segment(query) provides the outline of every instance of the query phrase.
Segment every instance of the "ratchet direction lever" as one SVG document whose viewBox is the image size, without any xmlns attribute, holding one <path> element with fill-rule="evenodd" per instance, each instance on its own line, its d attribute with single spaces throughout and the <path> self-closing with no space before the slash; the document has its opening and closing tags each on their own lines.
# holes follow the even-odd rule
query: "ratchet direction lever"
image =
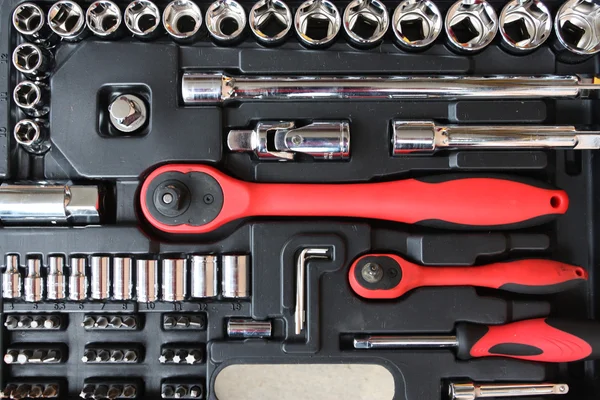
<svg viewBox="0 0 600 400">
<path fill-rule="evenodd" d="M 526 259 L 507 262 L 502 262 L 479 266 L 460 267 L 456 266 L 420 266 L 394 254 L 368 254 L 360 257 L 354 261 L 349 270 L 349 281 L 354 292 L 364 298 L 373 299 L 390 299 L 397 298 L 418 287 L 445 286 L 473 286 L 497 289 L 526 294 L 552 294 L 573 288 L 587 280 L 588 274 L 583 268 L 555 261 L 543 259 Z"/>
<path fill-rule="evenodd" d="M 506 178 L 443 176 L 376 183 L 336 184 L 254 183 L 237 180 L 211 167 L 203 165 L 172 164 L 160 167 L 152 172 L 143 183 L 140 194 L 141 213 L 154 228 L 167 233 L 184 234 L 200 234 L 210 232 L 230 222 L 250 217 L 268 216 L 291 217 L 347 217 L 375 219 L 448 228 L 466 227 L 487 229 L 530 226 L 545 222 L 557 215 L 566 213 L 568 206 L 568 196 L 564 191 Z"/>
</svg>

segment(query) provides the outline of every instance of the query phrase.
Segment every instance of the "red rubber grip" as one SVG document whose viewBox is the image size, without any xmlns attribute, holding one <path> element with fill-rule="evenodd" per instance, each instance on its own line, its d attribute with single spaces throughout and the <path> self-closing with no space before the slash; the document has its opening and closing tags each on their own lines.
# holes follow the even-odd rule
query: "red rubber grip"
<svg viewBox="0 0 600 400">
<path fill-rule="evenodd" d="M 390 299 L 400 297 L 409 291 L 419 287 L 438 286 L 472 286 L 506 290 L 512 292 L 528 294 L 548 294 L 566 290 L 588 279 L 588 274 L 583 268 L 555 261 L 542 259 L 529 259 L 498 263 L 472 267 L 425 267 L 410 262 L 395 254 L 369 254 L 360 257 L 354 261 L 349 272 L 349 279 L 351 287 L 359 296 L 370 299 Z M 365 287 L 357 277 L 356 268 L 366 257 L 385 257 L 393 260 L 401 271 L 401 280 L 396 286 L 388 289 L 372 289 Z"/>
<path fill-rule="evenodd" d="M 494 178 L 463 178 L 431 183 L 410 179 L 380 183 L 340 184 L 272 184 L 250 183 L 234 179 L 211 167 L 200 165 L 175 165 L 162 166 L 152 172 L 144 182 L 141 191 L 141 210 L 146 219 L 156 228 L 164 232 L 194 234 L 210 232 L 231 221 L 252 216 L 354 217 L 394 221 L 411 224 L 429 222 L 440 222 L 453 225 L 477 227 L 504 227 L 533 220 L 537 218 L 566 213 L 568 206 L 568 196 L 564 191 L 541 188 L 508 179 Z M 149 184 L 166 172 L 199 172 L 208 174 L 217 180 L 221 186 L 224 196 L 223 208 L 215 219 L 201 226 L 164 224 L 155 219 L 145 203 Z"/>
</svg>

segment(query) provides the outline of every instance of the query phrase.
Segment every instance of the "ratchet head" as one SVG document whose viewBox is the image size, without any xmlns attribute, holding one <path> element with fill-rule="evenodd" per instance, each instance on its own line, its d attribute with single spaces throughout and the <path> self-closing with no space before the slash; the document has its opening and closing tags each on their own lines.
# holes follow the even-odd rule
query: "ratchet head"
<svg viewBox="0 0 600 400">
<path fill-rule="evenodd" d="M 340 13 L 334 4 L 328 0 L 307 0 L 299 6 L 296 12 L 294 25 L 297 34 L 301 42 L 308 47 L 326 47 L 333 43 L 340 30 L 342 23 Z"/>
<path fill-rule="evenodd" d="M 485 0 L 459 0 L 451 6 L 446 15 L 445 22 L 445 28 L 451 48 L 458 51 L 463 52 L 470 53 L 482 50 L 490 44 L 494 38 L 498 29 L 498 19 L 494 8 Z"/>
<path fill-rule="evenodd" d="M 167 5 L 163 13 L 163 25 L 168 34 L 176 41 L 189 42 L 198 34 L 202 25 L 202 14 L 200 9 L 192 0 L 174 0 Z"/>
<path fill-rule="evenodd" d="M 600 51 L 600 5 L 595 2 L 588 0 L 567 0 L 560 8 L 556 16 L 554 24 L 557 39 L 560 45 L 571 53 L 582 56 L 590 56 Z"/>
<path fill-rule="evenodd" d="M 283 1 L 277 0 L 259 0 L 252 8 L 249 14 L 249 26 L 256 38 L 265 45 L 273 45 L 283 42 L 288 35 L 291 29 L 293 22 L 293 16 L 288 6 Z"/>
<path fill-rule="evenodd" d="M 419 50 L 426 49 L 435 42 L 442 30 L 443 26 L 443 18 L 438 8 L 432 0 L 403 0 L 397 7 L 392 18 L 392 27 L 397 44 L 405 50 Z"/>
<path fill-rule="evenodd" d="M 399 297 L 418 286 L 419 266 L 408 261 L 398 256 L 389 254 L 370 254 L 357 258 L 351 266 L 349 272 L 349 281 L 352 288 L 356 294 L 364 298 L 371 299 L 390 299 Z"/>
<path fill-rule="evenodd" d="M 540 0 L 512 0 L 506 4 L 501 13 L 499 19 L 499 29 L 504 47 L 511 51 L 519 53 L 527 52 L 535 49 L 542 45 L 550 36 L 552 32 L 552 18 L 549 10 Z"/>
<path fill-rule="evenodd" d="M 359 47 L 371 47 L 380 43 L 388 29 L 389 23 L 389 15 L 386 7 L 380 0 L 354 0 L 348 4 L 345 10 L 343 20 L 344 29 L 351 42 Z"/>
<path fill-rule="evenodd" d="M 216 41 L 223 44 L 232 43 L 241 39 L 247 22 L 245 11 L 239 3 L 233 0 L 217 0 L 208 7 L 205 19 L 209 34 Z"/>
</svg>

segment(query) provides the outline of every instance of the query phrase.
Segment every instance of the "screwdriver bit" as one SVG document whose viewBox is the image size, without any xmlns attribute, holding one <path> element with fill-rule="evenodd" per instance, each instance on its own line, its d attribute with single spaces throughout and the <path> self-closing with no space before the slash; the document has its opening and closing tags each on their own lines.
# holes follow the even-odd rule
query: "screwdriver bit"
<svg viewBox="0 0 600 400">
<path fill-rule="evenodd" d="M 85 385 L 82 390 L 80 394 L 80 397 L 84 399 L 88 399 L 93 398 L 95 389 L 95 386 L 93 385 Z"/>
<path fill-rule="evenodd" d="M 45 319 L 45 318 L 41 316 L 38 316 L 34 317 L 30 324 L 30 327 L 34 329 L 38 328 L 44 325 Z"/>
<path fill-rule="evenodd" d="M 120 328 L 123 323 L 122 319 L 120 317 L 116 316 L 114 317 L 112 317 L 109 322 L 109 326 L 113 328 Z"/>
<path fill-rule="evenodd" d="M 4 321 L 4 326 L 9 329 L 13 329 L 17 328 L 18 324 L 18 319 L 12 316 L 7 316 L 5 322 Z"/>
<path fill-rule="evenodd" d="M 18 322 L 17 326 L 20 328 L 29 328 L 31 325 L 32 319 L 26 316 L 23 316 Z"/>
<path fill-rule="evenodd" d="M 17 362 L 19 353 L 17 352 L 19 351 L 12 350 L 8 350 L 3 359 L 6 364 L 11 364 Z"/>
<path fill-rule="evenodd" d="M 49 316 L 44 322 L 44 328 L 48 329 L 52 329 L 59 328 L 60 326 L 60 319 L 54 316 Z"/>
<path fill-rule="evenodd" d="M 106 385 L 98 385 L 95 389 L 93 395 L 95 399 L 100 399 L 107 398 L 109 387 Z"/>
<path fill-rule="evenodd" d="M 87 349 L 84 351 L 84 355 L 82 357 L 82 362 L 86 363 L 95 361 L 97 356 L 96 352 L 90 349 Z"/>
<path fill-rule="evenodd" d="M 120 362 L 123 360 L 124 356 L 123 352 L 119 350 L 113 350 L 111 353 L 110 361 L 113 362 Z"/>
<path fill-rule="evenodd" d="M 50 384 L 48 385 L 47 385 L 43 392 L 42 397 L 47 398 L 53 398 L 58 397 L 58 386 L 55 384 Z"/>
<path fill-rule="evenodd" d="M 96 322 L 94 318 L 89 316 L 86 316 L 81 324 L 81 326 L 87 329 L 92 328 L 94 327 Z"/>
<path fill-rule="evenodd" d="M 175 355 L 173 351 L 166 349 L 168 350 L 164 350 L 159 358 L 159 362 L 164 364 L 165 363 L 172 362 L 174 358 Z"/>
<path fill-rule="evenodd" d="M 42 396 L 44 388 L 42 386 L 38 385 L 33 385 L 30 390 L 29 392 L 29 396 L 27 397 L 34 398 L 38 398 Z"/>
<path fill-rule="evenodd" d="M 196 386 L 192 386 L 189 391 L 189 396 L 193 398 L 198 398 L 202 396 L 202 389 L 200 386 L 194 385 Z"/>
<path fill-rule="evenodd" d="M 136 387 L 132 385 L 125 385 L 122 396 L 126 398 L 131 398 L 136 396 L 137 392 Z"/>
<path fill-rule="evenodd" d="M 13 399 L 20 399 L 28 397 L 29 392 L 31 388 L 31 386 L 27 384 L 21 384 L 13 391 L 12 396 Z"/>
<path fill-rule="evenodd" d="M 136 328 L 137 325 L 136 318 L 135 318 L 131 316 L 126 316 L 126 317 L 122 319 L 122 325 L 123 325 L 130 329 Z"/>
<path fill-rule="evenodd" d="M 133 362 L 137 361 L 138 357 L 137 353 L 135 351 L 129 350 L 125 352 L 124 356 L 124 360 L 127 362 Z"/>
<path fill-rule="evenodd" d="M 175 395 L 173 395 L 177 398 L 181 398 L 186 397 L 188 393 L 188 389 L 184 386 L 180 385 L 175 389 Z"/>
<path fill-rule="evenodd" d="M 202 359 L 202 353 L 201 351 L 196 349 L 197 350 L 191 350 L 187 356 L 185 361 L 189 364 L 194 364 L 199 363 Z"/>
<path fill-rule="evenodd" d="M 96 362 L 108 362 L 110 359 L 110 354 L 107 350 L 101 349 L 102 350 L 98 350 L 96 360 Z"/>
<path fill-rule="evenodd" d="M 123 392 L 123 388 L 121 386 L 115 385 L 116 386 L 111 386 L 108 391 L 107 394 L 108 399 L 115 399 L 121 396 Z"/>
</svg>

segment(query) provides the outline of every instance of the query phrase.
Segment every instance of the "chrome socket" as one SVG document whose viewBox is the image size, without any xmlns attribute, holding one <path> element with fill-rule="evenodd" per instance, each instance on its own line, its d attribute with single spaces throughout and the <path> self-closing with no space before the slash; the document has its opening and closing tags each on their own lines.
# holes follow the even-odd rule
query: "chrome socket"
<svg viewBox="0 0 600 400">
<path fill-rule="evenodd" d="M 60 0 L 52 5 L 48 14 L 48 24 L 51 30 L 59 36 L 62 40 L 69 41 L 78 41 L 84 38 L 86 34 L 85 25 L 85 13 L 79 5 L 73 1 L 69 0 Z"/>
<path fill-rule="evenodd" d="M 123 94 L 116 98 L 108 107 L 110 121 L 117 130 L 124 133 L 130 133 L 139 129 L 145 125 L 147 118 L 147 109 L 144 101 L 135 95 Z"/>
<path fill-rule="evenodd" d="M 169 302 L 176 302 L 185 300 L 187 295 L 187 259 L 162 259 L 162 300 Z"/>
<path fill-rule="evenodd" d="M 68 299 L 72 301 L 82 301 L 87 298 L 88 286 L 88 280 L 85 273 L 86 263 L 86 258 L 82 256 L 80 257 L 70 257 L 70 266 L 71 270 L 68 279 L 69 290 Z"/>
<path fill-rule="evenodd" d="M 5 260 L 5 268 L 2 274 L 2 297 L 6 299 L 12 299 L 22 297 L 22 281 L 19 269 L 19 256 L 14 254 L 7 254 Z"/>
<path fill-rule="evenodd" d="M 226 44 L 234 42 L 242 38 L 242 34 L 245 28 L 247 21 L 245 12 L 242 6 L 237 2 L 233 0 L 217 0 L 210 5 L 206 13 L 205 19 L 207 28 L 209 33 L 214 40 L 221 43 Z"/>
<path fill-rule="evenodd" d="M 251 267 L 250 262 L 250 256 L 246 255 L 222 255 L 222 297 L 227 298 L 245 298 L 250 297 L 250 290 L 251 284 L 250 271 Z"/>
<path fill-rule="evenodd" d="M 416 51 L 423 50 L 431 46 L 438 38 L 443 28 L 443 18 L 441 13 L 433 1 L 429 0 L 403 0 L 397 7 L 394 12 L 392 19 L 392 27 L 394 34 L 396 43 L 405 50 L 412 51 Z"/>
<path fill-rule="evenodd" d="M 46 44 L 51 44 L 55 42 L 56 36 L 46 23 L 46 17 L 44 12 L 37 4 L 26 2 L 18 5 L 13 12 L 12 19 L 13 27 L 22 35 L 29 40 L 35 43 Z"/>
<path fill-rule="evenodd" d="M 583 59 L 600 52 L 600 5 L 595 2 L 586 0 L 567 0 L 560 8 L 556 15 L 554 26 L 558 43 L 556 47 L 560 50 L 566 50 L 571 53 L 580 57 L 575 58 Z"/>
<path fill-rule="evenodd" d="M 23 281 L 24 291 L 24 297 L 26 302 L 40 302 L 43 298 L 43 280 L 41 276 L 41 260 L 36 257 L 27 257 L 27 274 Z"/>
<path fill-rule="evenodd" d="M 218 257 L 211 255 L 193 255 L 191 258 L 191 298 L 205 298 L 216 297 L 218 294 L 218 282 L 217 278 L 218 272 Z"/>
<path fill-rule="evenodd" d="M 122 26 L 122 18 L 120 9 L 114 2 L 107 0 L 101 0 L 93 3 L 89 6 L 86 12 L 86 24 L 89 30 L 95 35 L 104 39 L 114 39 L 120 36 L 123 31 Z"/>
<path fill-rule="evenodd" d="M 389 27 L 389 15 L 386 7 L 380 0 L 354 0 L 349 3 L 344 12 L 343 21 L 344 30 L 351 43 L 359 47 L 373 47 L 379 44 L 382 40 Z"/>
<path fill-rule="evenodd" d="M 48 125 L 47 121 L 27 119 L 23 119 L 16 123 L 13 132 L 13 136 L 16 142 L 23 147 L 24 150 L 33 154 L 42 154 L 50 149 L 50 142 L 48 136 Z"/>
<path fill-rule="evenodd" d="M 287 37 L 292 27 L 293 21 L 293 17 L 290 9 L 283 1 L 277 0 L 260 0 L 252 8 L 249 14 L 249 25 L 251 30 L 259 42 L 265 45 L 275 45 L 284 41 Z"/>
<path fill-rule="evenodd" d="M 164 10 L 162 20 L 163 25 L 168 34 L 175 40 L 181 42 L 191 42 L 198 36 L 203 23 L 202 13 L 199 7 L 191 0 L 174 0 L 168 4 Z"/>
<path fill-rule="evenodd" d="M 512 0 L 506 4 L 501 13 L 499 19 L 499 29 L 502 40 L 502 44 L 508 51 L 522 54 L 536 49 L 544 43 L 550 36 L 552 32 L 552 17 L 550 12 L 546 6 L 539 0 Z"/>
<path fill-rule="evenodd" d="M 294 24 L 296 32 L 301 42 L 308 47 L 325 47 L 333 43 L 341 28 L 342 22 L 340 13 L 334 4 L 328 0 L 307 0 L 299 6 L 296 12 Z"/>
<path fill-rule="evenodd" d="M 48 114 L 49 110 L 48 97 L 49 99 L 49 91 L 47 85 L 41 82 L 36 82 L 27 80 L 18 83 L 13 92 L 13 100 L 23 111 L 26 114 L 33 117 L 40 117 Z"/>
<path fill-rule="evenodd" d="M 150 40 L 156 38 L 160 33 L 159 25 L 161 20 L 160 11 L 154 3 L 148 0 L 135 0 L 127 6 L 124 12 L 124 18 L 125 24 L 131 33 L 138 38 L 144 40 Z"/>
<path fill-rule="evenodd" d="M 64 300 L 66 297 L 66 277 L 64 273 L 64 257 L 59 255 L 53 255 L 48 257 L 48 269 L 46 281 L 46 294 L 48 300 Z M 52 324 L 52 320 L 48 319 L 46 322 Z M 60 319 L 56 325 L 60 326 Z"/>
<path fill-rule="evenodd" d="M 497 15 L 493 7 L 485 0 L 459 0 L 451 6 L 446 15 L 445 22 L 445 28 L 450 46 L 453 50 L 465 53 L 472 53 L 482 50 L 492 42 L 498 30 L 498 20 Z"/>
<path fill-rule="evenodd" d="M 136 262 L 136 293 L 138 302 L 153 302 L 158 300 L 158 260 L 150 260 L 138 259 Z"/>
<path fill-rule="evenodd" d="M 12 54 L 12 62 L 14 67 L 20 72 L 30 78 L 44 78 L 50 75 L 53 65 L 54 57 L 47 49 L 31 43 L 22 43 L 15 48 Z"/>
</svg>

